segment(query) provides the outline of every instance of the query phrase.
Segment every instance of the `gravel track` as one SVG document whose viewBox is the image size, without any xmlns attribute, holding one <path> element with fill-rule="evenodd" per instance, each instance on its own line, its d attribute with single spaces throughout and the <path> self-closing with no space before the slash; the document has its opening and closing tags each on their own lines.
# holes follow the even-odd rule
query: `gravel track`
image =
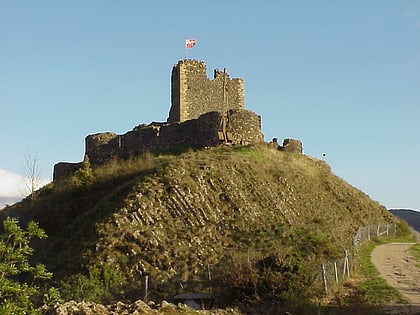
<svg viewBox="0 0 420 315">
<path fill-rule="evenodd" d="M 416 306 L 420 307 L 420 268 L 415 266 L 418 264 L 410 254 L 409 249 L 415 243 L 388 243 L 377 246 L 373 251 L 371 257 L 373 263 L 380 273 L 380 276 L 386 280 L 388 284 L 400 291 L 404 297 L 408 300 L 410 305 Z"/>
</svg>

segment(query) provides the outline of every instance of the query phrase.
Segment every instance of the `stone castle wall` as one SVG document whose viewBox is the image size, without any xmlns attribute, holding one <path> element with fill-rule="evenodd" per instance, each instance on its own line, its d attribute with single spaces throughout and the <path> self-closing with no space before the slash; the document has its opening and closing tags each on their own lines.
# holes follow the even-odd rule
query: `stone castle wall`
<svg viewBox="0 0 420 315">
<path fill-rule="evenodd" d="M 169 123 L 187 121 L 185 120 L 195 119 L 205 113 L 213 111 L 225 112 L 229 109 L 244 109 L 244 80 L 239 78 L 231 79 L 225 71 L 214 70 L 214 79 L 207 79 L 206 66 L 204 62 L 195 60 L 181 60 L 173 67 L 172 71 L 171 84 L 172 88 L 171 93 L 171 99 L 172 105 L 170 109 L 168 120 Z"/>
<path fill-rule="evenodd" d="M 85 140 L 85 153 L 88 157 L 92 167 L 96 167 L 114 159 L 126 159 L 140 155 L 146 152 L 156 152 L 170 150 L 177 148 L 202 148 L 212 146 L 216 146 L 225 143 L 225 138 L 222 132 L 222 113 L 216 111 L 203 114 L 199 118 L 190 120 L 180 123 L 154 123 L 147 125 L 141 125 L 122 135 L 118 135 L 110 132 L 88 135 Z M 253 112 L 246 110 L 230 110 L 225 114 L 226 120 L 226 135 L 229 135 L 229 143 L 233 145 L 238 144 L 249 144 L 263 141 L 263 135 L 261 132 L 261 117 Z M 54 170 L 54 179 L 65 177 L 72 174 L 80 167 L 81 163 L 64 163 L 62 162 L 55 165 Z"/>
<path fill-rule="evenodd" d="M 302 142 L 299 140 L 287 138 L 283 140 L 283 144 L 280 148 L 279 146 L 279 150 L 289 152 L 300 153 L 300 155 L 303 151 Z"/>
<path fill-rule="evenodd" d="M 85 138 L 86 153 L 92 166 L 96 166 L 104 163 L 112 159 L 125 159 L 148 152 L 164 151 L 176 148 L 201 148 L 209 146 L 217 146 L 225 140 L 219 137 L 219 133 L 221 129 L 222 114 L 218 112 L 210 112 L 202 115 L 198 118 L 179 123 L 168 124 L 166 123 L 153 123 L 149 125 L 142 125 L 137 127 L 123 135 L 118 135 L 110 133 L 90 135 Z M 263 141 L 263 136 L 261 132 L 260 120 L 260 116 L 250 111 L 244 110 L 230 110 L 227 115 L 231 118 L 227 123 L 226 131 L 232 135 L 231 144 L 247 144 Z"/>
<path fill-rule="evenodd" d="M 53 181 L 57 180 L 58 179 L 67 177 L 73 174 L 82 167 L 82 162 L 75 163 L 67 162 L 60 162 L 54 165 L 53 174 Z"/>
</svg>

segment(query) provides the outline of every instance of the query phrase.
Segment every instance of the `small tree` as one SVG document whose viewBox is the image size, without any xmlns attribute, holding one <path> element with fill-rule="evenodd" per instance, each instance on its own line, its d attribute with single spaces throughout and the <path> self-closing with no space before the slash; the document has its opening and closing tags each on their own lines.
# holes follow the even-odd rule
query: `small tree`
<svg viewBox="0 0 420 315">
<path fill-rule="evenodd" d="M 25 174 L 25 184 L 27 191 L 31 196 L 31 203 L 33 204 L 36 196 L 35 194 L 37 189 L 41 186 L 41 170 L 39 166 L 38 156 L 36 153 L 30 152 L 25 155 L 25 166 L 24 170 Z"/>
<path fill-rule="evenodd" d="M 86 154 L 85 156 L 81 166 L 74 174 L 71 178 L 71 182 L 74 186 L 79 187 L 86 187 L 90 185 L 92 183 L 93 179 L 92 169 L 90 165 L 89 157 Z"/>
<path fill-rule="evenodd" d="M 47 237 L 45 231 L 38 226 L 38 224 L 32 221 L 28 223 L 26 230 L 19 227 L 18 222 L 15 218 L 6 218 L 3 223 L 3 231 L 0 237 L 0 314 L 11 314 L 15 315 L 26 314 L 39 314 L 34 305 L 34 298 L 39 294 L 39 288 L 36 283 L 40 280 L 50 279 L 52 274 L 48 272 L 43 264 L 37 264 L 33 266 L 29 263 L 28 259 L 34 252 L 29 243 L 32 238 L 42 239 Z"/>
</svg>

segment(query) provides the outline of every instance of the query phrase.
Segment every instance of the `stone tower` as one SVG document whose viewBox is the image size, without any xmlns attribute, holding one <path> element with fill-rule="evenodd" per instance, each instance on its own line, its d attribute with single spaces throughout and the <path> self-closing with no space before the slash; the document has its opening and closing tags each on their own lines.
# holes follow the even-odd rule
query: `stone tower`
<svg viewBox="0 0 420 315">
<path fill-rule="evenodd" d="M 230 79 L 229 75 L 225 71 L 215 70 L 213 79 L 208 79 L 206 72 L 206 66 L 204 62 L 190 59 L 186 59 L 178 62 L 172 69 L 171 86 L 171 106 L 168 119 L 168 123 L 181 122 L 197 118 L 201 115 L 208 112 L 215 111 L 226 113 L 230 109 L 244 109 L 244 80 L 239 78 Z"/>
</svg>

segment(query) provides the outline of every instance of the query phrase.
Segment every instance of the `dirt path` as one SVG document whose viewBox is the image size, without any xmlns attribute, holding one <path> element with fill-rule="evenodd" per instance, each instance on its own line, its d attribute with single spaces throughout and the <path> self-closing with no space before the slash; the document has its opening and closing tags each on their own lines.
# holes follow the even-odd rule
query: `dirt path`
<svg viewBox="0 0 420 315">
<path fill-rule="evenodd" d="M 389 243 L 387 244 L 379 245 L 372 251 L 372 261 L 380 273 L 381 277 L 385 279 L 389 284 L 401 292 L 409 301 L 411 305 L 420 306 L 420 268 L 415 266 L 416 262 L 412 257 L 408 249 L 414 244 L 412 243 Z"/>
</svg>

